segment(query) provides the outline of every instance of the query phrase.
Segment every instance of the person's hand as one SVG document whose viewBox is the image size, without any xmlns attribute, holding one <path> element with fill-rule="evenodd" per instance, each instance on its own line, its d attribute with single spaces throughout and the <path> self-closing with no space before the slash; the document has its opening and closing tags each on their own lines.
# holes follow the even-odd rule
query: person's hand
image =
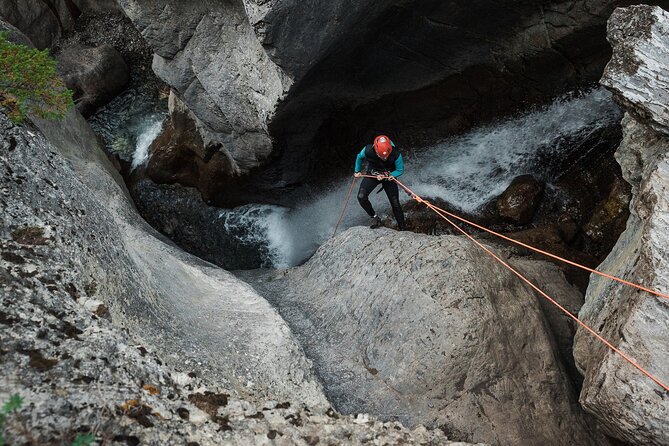
<svg viewBox="0 0 669 446">
<path fill-rule="evenodd" d="M 390 174 L 389 173 L 386 177 L 387 180 L 390 181 L 394 180 L 394 176 Z"/>
<path fill-rule="evenodd" d="M 360 172 L 355 172 L 354 175 L 355 178 L 359 178 L 362 177 L 362 173 Z"/>
<path fill-rule="evenodd" d="M 376 179 L 379 181 L 381 181 L 385 179 L 387 177 L 384 175 L 380 174 L 376 176 Z"/>
</svg>

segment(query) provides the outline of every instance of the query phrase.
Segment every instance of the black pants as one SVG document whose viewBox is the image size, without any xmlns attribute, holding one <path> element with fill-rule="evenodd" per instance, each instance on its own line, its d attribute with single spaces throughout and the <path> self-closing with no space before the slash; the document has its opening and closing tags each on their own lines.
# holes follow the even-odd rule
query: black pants
<svg viewBox="0 0 669 446">
<path fill-rule="evenodd" d="M 405 228 L 404 215 L 399 200 L 399 192 L 398 185 L 393 181 L 379 181 L 375 179 L 365 177 L 362 180 L 358 193 L 358 200 L 360 204 L 370 217 L 374 216 L 375 212 L 368 198 L 371 192 L 381 183 L 391 205 L 392 210 L 400 230 Z"/>
</svg>

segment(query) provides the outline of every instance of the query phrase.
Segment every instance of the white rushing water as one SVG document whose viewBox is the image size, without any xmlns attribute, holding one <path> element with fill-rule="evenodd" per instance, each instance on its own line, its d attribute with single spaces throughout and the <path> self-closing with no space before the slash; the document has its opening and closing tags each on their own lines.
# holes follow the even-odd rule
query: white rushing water
<svg viewBox="0 0 669 446">
<path fill-rule="evenodd" d="M 262 267 L 285 268 L 291 266 L 292 250 L 294 245 L 291 232 L 284 229 L 289 225 L 287 220 L 289 209 L 278 206 L 249 204 L 229 210 L 222 210 L 217 217 L 222 223 L 224 232 L 236 239 L 241 246 L 245 246 L 251 249 L 259 249 L 263 258 Z"/>
<path fill-rule="evenodd" d="M 544 107 L 502 122 L 478 128 L 464 135 L 448 139 L 427 149 L 421 149 L 419 155 L 406 160 L 402 181 L 421 195 L 441 198 L 465 211 L 473 212 L 503 192 L 515 176 L 530 173 L 541 176 L 536 166 L 547 157 L 562 158 L 567 150 L 594 133 L 619 121 L 622 115 L 605 89 L 597 89 L 583 95 L 563 97 Z M 254 206 L 229 212 L 242 212 L 237 222 L 249 228 L 255 241 L 268 247 L 270 262 L 274 267 L 292 266 L 303 262 L 332 234 L 339 218 L 352 178 L 345 178 L 325 191 L 306 197 L 291 210 L 277 207 L 260 207 L 263 211 L 256 214 L 250 211 Z M 355 225 L 368 224 L 368 217 L 356 202 L 357 182 L 339 231 Z M 370 199 L 377 212 L 391 215 L 387 199 L 384 192 L 371 194 Z M 408 199 L 401 193 L 403 201 Z"/>
<path fill-rule="evenodd" d="M 149 158 L 149 148 L 151 144 L 158 136 L 162 130 L 162 126 L 164 121 L 164 116 L 160 115 L 154 115 L 156 116 L 151 116 L 145 121 L 142 124 L 138 130 L 138 133 L 135 150 L 133 154 L 131 167 L 133 170 L 147 162 Z"/>
<path fill-rule="evenodd" d="M 420 195 L 439 197 L 465 211 L 474 212 L 483 205 L 502 193 L 516 176 L 524 174 L 533 174 L 548 182 L 553 179 L 537 168 L 547 160 L 564 158 L 569 150 L 603 128 L 619 122 L 621 118 L 620 112 L 613 102 L 609 92 L 601 87 L 579 98 L 563 97 L 546 107 L 497 124 L 478 128 L 464 135 L 450 139 L 424 150 L 410 162 L 403 182 L 410 183 L 413 190 Z"/>
</svg>

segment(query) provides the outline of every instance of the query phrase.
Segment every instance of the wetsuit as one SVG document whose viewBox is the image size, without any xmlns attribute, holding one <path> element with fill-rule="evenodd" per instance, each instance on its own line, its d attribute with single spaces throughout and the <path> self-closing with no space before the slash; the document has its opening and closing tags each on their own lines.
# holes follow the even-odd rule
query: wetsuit
<svg viewBox="0 0 669 446">
<path fill-rule="evenodd" d="M 370 217 L 374 217 L 376 215 L 368 197 L 380 182 L 391 204 L 392 209 L 400 231 L 405 228 L 404 216 L 403 211 L 399 202 L 399 193 L 398 186 L 395 182 L 388 180 L 381 181 L 371 178 L 366 177 L 362 179 L 358 194 L 358 200 L 360 204 Z M 368 162 L 368 175 L 377 175 L 389 172 L 392 176 L 397 177 L 401 176 L 404 169 L 404 165 L 402 157 L 398 150 L 393 150 L 389 156 L 385 161 L 377 155 L 371 143 L 363 148 L 361 152 L 357 155 L 355 167 L 355 172 L 361 172 L 363 160 Z"/>
</svg>

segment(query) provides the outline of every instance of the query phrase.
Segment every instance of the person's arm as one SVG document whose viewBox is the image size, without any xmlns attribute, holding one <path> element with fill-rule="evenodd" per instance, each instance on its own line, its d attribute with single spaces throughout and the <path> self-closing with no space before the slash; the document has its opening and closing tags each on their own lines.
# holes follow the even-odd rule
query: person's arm
<svg viewBox="0 0 669 446">
<path fill-rule="evenodd" d="M 362 164 L 365 159 L 365 148 L 362 149 L 362 150 L 357 156 L 356 160 L 354 173 L 358 173 L 360 172 L 362 168 Z"/>
<path fill-rule="evenodd" d="M 400 154 L 395 162 L 395 170 L 389 174 L 393 177 L 398 177 L 402 175 L 404 170 L 404 165 L 402 155 Z"/>
</svg>

